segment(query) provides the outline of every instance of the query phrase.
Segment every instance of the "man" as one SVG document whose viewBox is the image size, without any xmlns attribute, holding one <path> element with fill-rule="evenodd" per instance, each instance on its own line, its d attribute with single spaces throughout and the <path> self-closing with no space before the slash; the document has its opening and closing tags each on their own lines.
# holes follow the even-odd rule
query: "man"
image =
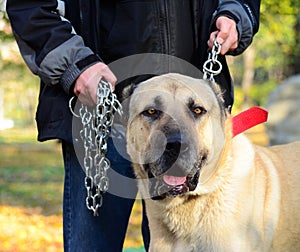
<svg viewBox="0 0 300 252">
<path fill-rule="evenodd" d="M 85 207 L 84 173 L 76 157 L 72 135 L 72 115 L 68 108 L 69 99 L 75 94 L 83 104 L 96 105 L 96 91 L 100 79 L 104 78 L 115 87 L 117 79 L 107 64 L 126 56 L 143 53 L 167 54 L 178 57 L 201 69 L 208 55 L 207 48 L 212 46 L 215 36 L 222 47 L 220 60 L 223 67 L 222 72 L 216 79 L 225 91 L 224 98 L 228 108 L 233 104 L 233 89 L 224 54 L 236 55 L 242 53 L 250 44 L 254 35 L 258 30 L 260 1 L 224 0 L 199 1 L 193 0 L 152 0 L 146 1 L 110 0 L 88 1 L 84 0 L 46 1 L 33 1 L 7 0 L 7 11 L 20 52 L 31 71 L 41 78 L 39 101 L 36 117 L 38 129 L 38 141 L 58 138 L 62 140 L 65 169 L 64 200 L 64 247 L 66 251 L 121 251 L 132 206 L 134 201 L 106 193 L 98 217 L 94 217 Z M 109 142 L 108 156 L 114 169 L 127 176 L 133 176 L 129 162 L 122 158 Z M 146 223 L 145 221 L 144 236 L 146 249 L 149 239 Z"/>
</svg>

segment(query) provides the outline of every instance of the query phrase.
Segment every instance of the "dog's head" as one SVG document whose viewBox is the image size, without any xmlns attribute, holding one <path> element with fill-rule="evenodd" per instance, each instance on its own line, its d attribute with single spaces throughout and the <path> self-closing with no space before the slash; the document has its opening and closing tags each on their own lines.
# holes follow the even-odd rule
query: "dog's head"
<svg viewBox="0 0 300 252">
<path fill-rule="evenodd" d="M 226 116 L 226 112 L 223 106 L 222 96 L 219 90 L 210 83 L 206 81 L 177 74 L 168 74 L 152 78 L 139 84 L 130 96 L 127 126 L 127 150 L 135 166 L 135 171 L 138 178 L 147 179 L 151 198 L 158 199 L 180 196 L 195 190 L 201 179 L 206 180 L 213 172 L 225 142 L 225 132 L 224 128 Z"/>
</svg>

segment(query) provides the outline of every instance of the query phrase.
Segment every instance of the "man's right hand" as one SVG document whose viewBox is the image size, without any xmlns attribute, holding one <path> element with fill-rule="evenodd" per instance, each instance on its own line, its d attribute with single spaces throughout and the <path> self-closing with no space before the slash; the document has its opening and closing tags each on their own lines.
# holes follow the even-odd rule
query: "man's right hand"
<svg viewBox="0 0 300 252">
<path fill-rule="evenodd" d="M 113 91 L 114 91 L 115 85 L 117 80 L 115 75 L 112 72 L 107 65 L 101 62 L 100 62 L 93 65 L 88 68 L 83 72 L 81 74 L 77 79 L 75 83 L 74 90 L 73 90 L 75 95 L 77 96 L 81 103 L 86 104 L 84 105 L 95 106 L 97 103 L 97 90 L 99 82 L 102 78 L 111 83 Z"/>
<path fill-rule="evenodd" d="M 217 31 L 212 32 L 210 36 L 210 38 L 208 42 L 208 45 L 210 49 L 213 47 L 214 39 L 216 38 L 218 43 L 222 45 L 220 54 L 225 55 L 228 51 L 232 51 L 238 47 L 238 33 L 235 21 L 225 16 L 220 16 L 216 21 L 216 25 Z"/>
</svg>

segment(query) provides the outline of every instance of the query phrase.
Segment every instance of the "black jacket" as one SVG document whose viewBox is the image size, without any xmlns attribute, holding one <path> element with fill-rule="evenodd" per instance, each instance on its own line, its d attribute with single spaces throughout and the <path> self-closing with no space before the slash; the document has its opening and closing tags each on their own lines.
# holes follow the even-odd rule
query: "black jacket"
<svg viewBox="0 0 300 252">
<path fill-rule="evenodd" d="M 223 15 L 230 17 L 236 21 L 239 34 L 239 47 L 230 54 L 237 55 L 244 51 L 250 44 L 254 35 L 258 30 L 260 0 L 235 1 L 229 0 L 218 1 L 214 0 L 207 1 L 203 0 L 130 0 L 71 0 L 59 1 L 7 0 L 7 11 L 15 37 L 23 57 L 31 71 L 42 79 L 36 118 L 39 132 L 38 139 L 42 141 L 55 138 L 72 141 L 72 134 L 71 129 L 72 117 L 67 103 L 72 95 L 72 86 L 79 75 L 89 66 L 101 60 L 108 64 L 123 57 L 140 53 L 156 53 L 172 55 L 188 61 L 200 69 L 208 56 L 207 49 L 207 42 L 210 32 L 214 30 L 214 22 L 218 16 Z M 222 73 L 215 79 L 226 91 L 225 95 L 226 105 L 233 104 L 233 90 L 229 73 L 224 57 L 220 57 L 223 67 Z"/>
</svg>

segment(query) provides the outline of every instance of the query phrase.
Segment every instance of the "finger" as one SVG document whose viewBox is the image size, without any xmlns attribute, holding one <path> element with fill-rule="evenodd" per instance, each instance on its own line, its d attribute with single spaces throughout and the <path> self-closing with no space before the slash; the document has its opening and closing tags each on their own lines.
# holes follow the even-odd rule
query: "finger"
<svg viewBox="0 0 300 252">
<path fill-rule="evenodd" d="M 116 77 L 110 69 L 106 64 L 101 63 L 102 65 L 100 66 L 101 70 L 102 77 L 107 81 L 110 82 L 112 86 L 112 90 L 114 91 L 116 82 L 117 82 L 117 78 Z"/>
<path fill-rule="evenodd" d="M 217 34 L 216 41 L 220 44 L 222 45 L 220 54 L 225 54 L 229 49 L 231 45 L 230 44 L 230 33 L 228 29 L 227 31 L 227 27 L 223 28 L 220 28 L 219 32 Z"/>
<path fill-rule="evenodd" d="M 76 82 L 73 89 L 73 93 L 77 96 L 79 96 L 82 91 L 81 87 L 76 83 L 78 82 Z"/>
<path fill-rule="evenodd" d="M 218 18 L 216 22 L 216 26 L 219 31 L 217 35 L 217 42 L 221 44 L 222 46 L 221 50 L 221 54 L 224 54 L 230 50 L 234 50 L 238 45 L 238 35 L 235 21 L 226 17 L 222 16 Z"/>
<path fill-rule="evenodd" d="M 221 43 L 221 49 L 220 54 L 222 55 L 226 54 L 226 51 L 227 53 L 230 47 L 230 42 L 227 38 L 226 41 L 223 37 L 219 36 L 221 37 L 217 37 L 217 41 L 220 45 Z"/>
<path fill-rule="evenodd" d="M 86 95 L 82 93 L 77 96 L 80 102 L 85 105 L 90 106 L 94 106 L 96 105 L 96 101 L 89 96 L 90 95 Z"/>
<path fill-rule="evenodd" d="M 209 48 L 212 49 L 213 45 L 214 45 L 214 41 L 218 33 L 218 31 L 214 31 L 216 32 L 212 32 L 210 35 L 210 37 L 207 43 Z"/>
<path fill-rule="evenodd" d="M 86 104 L 84 105 L 94 106 L 96 103 L 96 96 L 97 88 L 100 78 L 96 76 L 89 76 L 89 78 L 87 78 L 83 75 L 81 75 L 77 80 L 75 83 L 73 90 L 74 94 L 77 96 L 81 103 Z"/>
<path fill-rule="evenodd" d="M 113 75 L 103 75 L 103 78 L 110 83 L 111 83 L 112 89 L 113 92 L 115 89 L 116 81 L 117 83 L 117 78 Z"/>
<path fill-rule="evenodd" d="M 237 48 L 238 44 L 238 36 L 237 32 L 235 28 L 232 28 L 231 30 L 223 32 L 220 31 L 217 36 L 217 42 L 221 44 L 222 45 L 220 54 L 224 54 Z"/>
<path fill-rule="evenodd" d="M 100 62 L 91 66 L 84 71 L 77 79 L 74 86 L 74 93 L 78 96 L 80 101 L 84 104 L 91 106 L 93 106 L 98 103 L 97 102 L 97 91 L 98 85 L 101 79 L 103 78 L 107 81 L 111 83 L 112 83 L 112 88 L 114 91 L 115 84 L 117 79 L 116 78 L 107 65 L 101 62 Z"/>
<path fill-rule="evenodd" d="M 96 104 L 96 95 L 92 96 L 91 94 L 96 92 L 97 91 L 92 92 L 91 90 L 86 89 L 83 85 L 77 84 L 77 88 L 74 87 L 74 93 L 78 98 L 81 103 L 90 106 L 95 106 Z"/>
<path fill-rule="evenodd" d="M 232 51 L 237 48 L 238 45 L 237 40 L 228 39 L 222 44 L 221 51 L 220 53 L 224 55 L 225 54 L 229 51 Z"/>
</svg>

